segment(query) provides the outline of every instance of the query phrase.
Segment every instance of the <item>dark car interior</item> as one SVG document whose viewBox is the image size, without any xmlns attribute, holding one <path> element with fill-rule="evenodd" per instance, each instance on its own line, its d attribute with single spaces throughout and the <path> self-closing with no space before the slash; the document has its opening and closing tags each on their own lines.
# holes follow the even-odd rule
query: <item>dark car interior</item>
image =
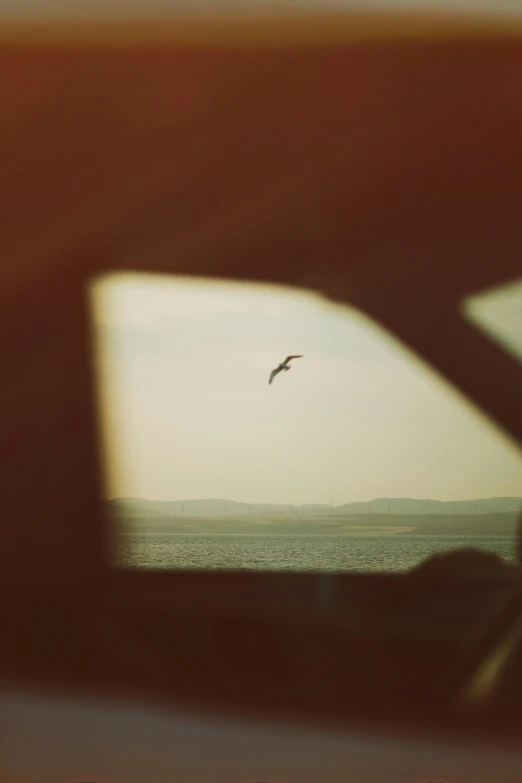
<svg viewBox="0 0 522 783">
<path fill-rule="evenodd" d="M 105 273 L 122 271 L 283 284 L 352 306 L 381 325 L 444 377 L 519 449 L 522 438 L 521 363 L 462 315 L 465 298 L 521 278 L 522 117 L 522 28 L 513 21 L 487 25 L 460 17 L 443 22 L 328 14 L 298 21 L 283 17 L 276 23 L 180 22 L 6 25 L 0 36 L 3 107 L 0 127 L 2 348 L 0 490 L 2 500 L 1 723 L 7 733 L 4 780 L 213 780 L 277 780 L 368 781 L 380 779 L 374 743 L 400 743 L 383 752 L 391 780 L 446 780 L 515 780 L 520 763 L 522 664 L 522 594 L 518 562 L 502 568 L 472 553 L 440 559 L 405 573 L 127 572 L 111 566 L 112 521 L 106 510 L 89 291 L 91 282 Z M 364 735 L 358 752 L 327 751 L 320 743 L 352 743 Z M 206 722 L 190 736 L 191 721 Z"/>
</svg>

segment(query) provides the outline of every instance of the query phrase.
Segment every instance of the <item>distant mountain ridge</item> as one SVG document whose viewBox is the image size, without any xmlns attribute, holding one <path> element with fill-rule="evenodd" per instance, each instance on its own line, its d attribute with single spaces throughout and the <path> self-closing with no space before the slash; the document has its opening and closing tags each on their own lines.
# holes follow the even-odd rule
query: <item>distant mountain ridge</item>
<svg viewBox="0 0 522 783">
<path fill-rule="evenodd" d="M 522 497 L 496 497 L 462 501 L 441 501 L 426 499 L 402 498 L 379 498 L 364 502 L 354 502 L 332 507 L 325 504 L 308 504 L 297 506 L 289 504 L 279 504 L 247 503 L 224 499 L 211 498 L 198 500 L 162 501 L 139 498 L 113 498 L 107 501 L 109 507 L 116 516 L 123 519 L 138 518 L 217 517 L 241 517 L 249 515 L 273 516 L 295 514 L 304 515 L 326 515 L 339 516 L 363 514 L 425 515 L 475 515 L 499 513 L 519 513 L 522 509 Z"/>
</svg>

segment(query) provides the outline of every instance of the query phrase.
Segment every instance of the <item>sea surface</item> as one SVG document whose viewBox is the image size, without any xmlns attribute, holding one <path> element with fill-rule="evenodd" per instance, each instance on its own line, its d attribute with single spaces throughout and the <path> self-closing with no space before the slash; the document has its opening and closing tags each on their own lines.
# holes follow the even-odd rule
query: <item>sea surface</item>
<svg viewBox="0 0 522 783">
<path fill-rule="evenodd" d="M 274 536 L 254 535 L 151 535 L 141 534 L 115 538 L 115 553 L 117 566 L 151 570 L 248 570 L 275 571 L 329 571 L 333 572 L 354 571 L 393 572 L 411 569 L 432 554 L 464 547 L 476 547 L 496 554 L 511 563 L 515 558 L 515 539 L 506 537 L 462 537 L 389 535 L 381 537 L 278 535 Z"/>
</svg>

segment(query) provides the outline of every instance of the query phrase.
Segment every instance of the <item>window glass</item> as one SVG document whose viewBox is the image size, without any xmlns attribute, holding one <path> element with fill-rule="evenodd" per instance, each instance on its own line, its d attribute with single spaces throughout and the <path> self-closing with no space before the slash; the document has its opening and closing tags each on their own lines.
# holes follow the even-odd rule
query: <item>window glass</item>
<svg viewBox="0 0 522 783">
<path fill-rule="evenodd" d="M 398 571 L 411 568 L 435 553 L 465 546 L 479 546 L 508 561 L 514 558 L 517 513 L 521 507 L 522 465 L 519 453 L 501 434 L 434 373 L 382 329 L 356 311 L 329 303 L 317 296 L 294 289 L 196 279 L 119 274 L 95 281 L 92 294 L 108 508 L 115 521 L 115 565 L 149 569 L 220 569 L 336 571 Z"/>
<path fill-rule="evenodd" d="M 520 361 L 522 361 L 522 278 L 506 285 L 468 298 L 464 304 L 464 313 L 473 324 L 482 330 Z"/>
</svg>

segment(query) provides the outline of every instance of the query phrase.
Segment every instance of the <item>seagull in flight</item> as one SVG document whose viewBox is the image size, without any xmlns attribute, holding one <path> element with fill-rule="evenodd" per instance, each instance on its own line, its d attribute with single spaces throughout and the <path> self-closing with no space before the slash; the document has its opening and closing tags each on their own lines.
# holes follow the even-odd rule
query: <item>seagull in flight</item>
<svg viewBox="0 0 522 783">
<path fill-rule="evenodd" d="M 302 358 L 303 355 L 291 355 L 286 357 L 286 359 L 275 369 L 270 373 L 269 381 L 269 385 L 271 384 L 276 375 L 282 371 L 287 371 L 291 369 L 289 362 L 292 359 L 298 358 Z"/>
</svg>

